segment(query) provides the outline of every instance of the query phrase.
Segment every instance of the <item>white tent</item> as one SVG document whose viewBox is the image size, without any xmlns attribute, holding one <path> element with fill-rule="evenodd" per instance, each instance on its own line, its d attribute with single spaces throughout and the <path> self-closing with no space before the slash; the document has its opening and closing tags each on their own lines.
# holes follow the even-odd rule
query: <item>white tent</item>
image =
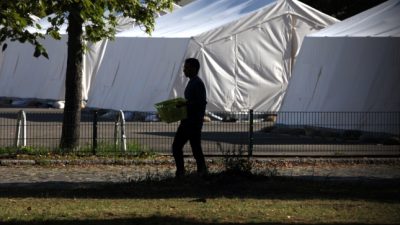
<svg viewBox="0 0 400 225">
<path fill-rule="evenodd" d="M 338 21 L 295 0 L 218 0 L 198 0 L 170 14 L 157 19 L 155 28 L 151 38 L 138 28 L 119 33 L 115 41 L 108 43 L 104 57 L 109 60 L 103 61 L 89 94 L 88 106 L 98 108 L 119 109 L 137 111 L 154 111 L 154 103 L 173 97 L 183 96 L 183 90 L 187 81 L 182 75 L 182 63 L 186 57 L 197 57 L 201 64 L 200 77 L 204 80 L 207 90 L 207 110 L 238 111 L 250 109 L 261 110 L 274 110 L 278 109 L 291 72 L 292 65 L 295 59 L 304 36 Z"/>
<path fill-rule="evenodd" d="M 24 44 L 17 42 L 7 42 L 8 48 L 4 52 L 0 54 L 0 97 L 9 97 L 58 100 L 64 100 L 65 88 L 65 80 L 67 60 L 67 22 L 60 27 L 61 40 L 55 40 L 49 36 L 40 41 L 47 51 L 49 55 L 49 60 L 42 56 L 37 58 L 33 57 L 34 50 L 34 46 L 28 43 Z M 87 43 L 88 47 L 83 59 L 83 69 L 82 92 L 83 100 L 87 100 L 92 81 L 96 74 L 103 57 L 105 47 L 108 41 L 104 40 L 96 43 Z M 134 19 L 123 17 L 122 12 L 116 15 L 118 25 L 116 26 L 117 33 L 135 26 Z M 36 21 L 43 28 L 39 31 L 34 27 L 28 27 L 27 30 L 31 32 L 40 32 L 45 33 L 47 29 L 51 25 L 47 18 L 53 16 L 51 15 Z M 174 9 L 181 8 L 174 4 Z"/>
<path fill-rule="evenodd" d="M 292 78 L 288 87 L 286 95 L 281 108 L 282 112 L 298 111 L 305 112 L 400 112 L 400 97 L 399 93 L 400 71 L 400 0 L 391 0 L 373 8 L 313 34 L 306 36 L 294 68 Z M 377 114 L 369 114 L 372 118 L 363 117 L 353 121 L 355 125 L 350 129 L 365 129 L 365 122 L 388 123 L 384 118 L 379 119 Z M 382 127 L 382 130 L 398 130 L 398 127 Z M 320 123 L 328 123 L 329 118 L 319 118 Z M 388 122 L 393 124 L 395 117 Z M 312 124 L 316 121 L 308 121 Z M 397 115 L 397 125 L 399 119 Z"/>
</svg>

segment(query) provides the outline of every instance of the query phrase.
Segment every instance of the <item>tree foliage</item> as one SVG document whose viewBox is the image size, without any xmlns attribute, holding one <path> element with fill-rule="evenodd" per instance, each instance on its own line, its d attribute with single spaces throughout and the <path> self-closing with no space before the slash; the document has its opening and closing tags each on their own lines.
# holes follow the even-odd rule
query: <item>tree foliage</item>
<svg viewBox="0 0 400 225">
<path fill-rule="evenodd" d="M 84 31 L 82 38 L 85 41 L 90 41 L 95 42 L 106 38 L 113 39 L 116 31 L 116 27 L 117 23 L 116 18 L 117 14 L 135 19 L 136 23 L 142 26 L 146 32 L 150 33 L 154 28 L 154 15 L 158 12 L 164 9 L 172 9 L 172 0 L 98 0 L 94 1 L 90 0 L 62 0 L 58 1 L 50 0 L 20 0 L 16 1 L 1 1 L 0 5 L 2 10 L 0 12 L 0 43 L 4 43 L 7 38 L 12 41 L 29 42 L 36 47 L 35 56 L 43 55 L 47 57 L 46 51 L 40 43 L 40 38 L 44 37 L 43 32 L 30 32 L 24 28 L 28 26 L 35 27 L 39 30 L 43 28 L 36 24 L 31 16 L 35 13 L 52 12 L 48 19 L 51 24 L 51 27 L 46 28 L 45 33 L 56 39 L 60 39 L 60 28 L 67 20 L 68 13 L 73 10 L 79 12 L 79 18 L 83 21 Z M 3 44 L 4 50 L 7 46 Z"/>
<path fill-rule="evenodd" d="M 38 0 L 20 0 L 18 1 L 0 1 L 0 44 L 3 43 L 2 48 L 3 52 L 7 48 L 6 39 L 13 41 L 18 41 L 22 43 L 29 42 L 35 46 L 35 56 L 43 55 L 46 57 L 48 57 L 43 47 L 39 42 L 38 39 L 43 37 L 43 33 L 32 33 L 24 29 L 28 26 L 36 26 L 39 30 L 41 27 L 35 24 L 32 16 L 32 12 L 39 12 L 43 11 L 43 4 Z"/>
</svg>

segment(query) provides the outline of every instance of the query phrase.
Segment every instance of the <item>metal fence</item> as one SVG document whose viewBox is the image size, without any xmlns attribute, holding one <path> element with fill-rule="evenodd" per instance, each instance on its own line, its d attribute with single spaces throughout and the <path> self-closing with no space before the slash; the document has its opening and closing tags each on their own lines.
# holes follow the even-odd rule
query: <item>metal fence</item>
<svg viewBox="0 0 400 225">
<path fill-rule="evenodd" d="M 204 122 L 202 137 L 203 150 L 206 155 L 223 155 L 235 153 L 257 156 L 400 156 L 400 150 L 399 136 L 400 130 L 400 112 L 254 112 L 250 110 L 245 112 L 208 112 L 209 122 Z M 158 121 L 157 116 L 154 112 L 106 112 L 84 110 L 81 115 L 80 134 L 80 149 L 76 154 L 119 155 L 141 154 L 145 152 L 154 152 L 164 154 L 171 154 L 171 145 L 179 122 L 169 124 Z M 0 110 L 0 154 L 8 154 L 23 150 L 33 152 L 57 152 L 61 134 L 63 111 L 59 110 L 28 109 L 23 113 L 16 109 Z M 184 148 L 185 154 L 192 154 L 188 143 Z"/>
</svg>

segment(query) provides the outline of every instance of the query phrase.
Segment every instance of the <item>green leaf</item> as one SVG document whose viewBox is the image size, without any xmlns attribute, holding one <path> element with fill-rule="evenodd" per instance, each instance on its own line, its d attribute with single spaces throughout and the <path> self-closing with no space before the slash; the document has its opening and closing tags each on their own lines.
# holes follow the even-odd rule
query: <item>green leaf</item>
<svg viewBox="0 0 400 225">
<path fill-rule="evenodd" d="M 37 58 L 38 57 L 42 54 L 41 53 L 39 49 L 37 48 L 36 47 L 33 55 L 33 56 Z"/>
<path fill-rule="evenodd" d="M 42 54 L 45 58 L 49 59 L 48 53 L 45 51 L 46 52 L 42 52 Z"/>
<path fill-rule="evenodd" d="M 5 41 L 7 37 L 6 35 L 1 35 L 0 42 L 0 43 Z M 0 31 L 3 32 L 1 29 Z"/>
<path fill-rule="evenodd" d="M 45 58 L 49 59 L 48 54 L 46 51 L 46 50 L 39 42 L 35 41 L 33 44 L 35 45 L 34 57 L 44 56 Z"/>
<path fill-rule="evenodd" d="M 54 30 L 51 30 L 49 33 L 49 35 L 53 38 L 57 40 L 60 40 L 61 38 L 61 36 L 59 32 Z"/>
<path fill-rule="evenodd" d="M 20 38 L 19 37 L 19 41 L 22 43 L 25 43 L 27 39 L 27 38 L 28 37 L 24 36 Z"/>
</svg>

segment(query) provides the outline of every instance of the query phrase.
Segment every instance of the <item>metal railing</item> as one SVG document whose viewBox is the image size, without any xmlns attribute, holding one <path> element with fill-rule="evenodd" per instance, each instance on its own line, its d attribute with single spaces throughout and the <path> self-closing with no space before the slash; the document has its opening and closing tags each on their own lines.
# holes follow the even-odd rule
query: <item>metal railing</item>
<svg viewBox="0 0 400 225">
<path fill-rule="evenodd" d="M 400 112 L 255 112 L 251 110 L 245 112 L 208 112 L 209 122 L 203 123 L 202 142 L 203 150 L 206 155 L 223 155 L 233 151 L 240 151 L 250 156 L 400 156 L 400 144 L 399 140 L 400 126 Z M 154 152 L 164 154 L 171 154 L 171 145 L 179 122 L 169 124 L 157 121 L 157 115 L 153 112 L 92 111 L 83 110 L 81 115 L 80 132 L 80 149 L 76 154 L 117 155 L 139 154 L 145 152 Z M 57 152 L 61 135 L 63 112 L 59 110 L 0 110 L 0 154 L 8 154 L 23 150 L 33 152 Z M 184 148 L 185 154 L 192 154 L 188 143 Z"/>
</svg>

